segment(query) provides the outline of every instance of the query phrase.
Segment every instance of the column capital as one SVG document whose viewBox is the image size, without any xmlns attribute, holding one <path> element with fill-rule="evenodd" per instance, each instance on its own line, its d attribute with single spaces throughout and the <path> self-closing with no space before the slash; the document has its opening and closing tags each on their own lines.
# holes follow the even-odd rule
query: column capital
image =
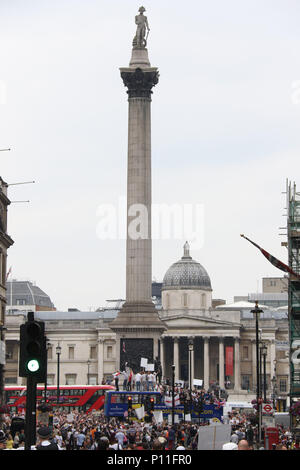
<svg viewBox="0 0 300 470">
<path fill-rule="evenodd" d="M 149 71 L 143 70 L 140 68 L 136 68 L 135 70 L 125 69 L 127 70 L 121 69 L 121 77 L 125 86 L 129 89 L 127 91 L 129 98 L 150 98 L 152 92 L 152 88 L 158 83 L 159 78 L 159 74 L 158 70 L 152 68 Z"/>
</svg>

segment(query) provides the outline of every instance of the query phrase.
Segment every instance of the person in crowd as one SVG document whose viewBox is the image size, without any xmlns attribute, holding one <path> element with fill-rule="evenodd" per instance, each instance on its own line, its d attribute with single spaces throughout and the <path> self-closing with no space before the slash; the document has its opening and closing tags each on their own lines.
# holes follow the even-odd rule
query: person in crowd
<svg viewBox="0 0 300 470">
<path fill-rule="evenodd" d="M 250 450 L 248 441 L 244 439 L 241 439 L 238 444 L 238 450 Z"/>
<path fill-rule="evenodd" d="M 38 451 L 47 450 L 45 451 L 56 450 L 61 450 L 61 449 L 51 438 L 52 434 L 50 428 L 45 426 L 43 426 L 37 430 L 38 440 L 38 442 L 36 446 L 36 450 Z"/>
</svg>

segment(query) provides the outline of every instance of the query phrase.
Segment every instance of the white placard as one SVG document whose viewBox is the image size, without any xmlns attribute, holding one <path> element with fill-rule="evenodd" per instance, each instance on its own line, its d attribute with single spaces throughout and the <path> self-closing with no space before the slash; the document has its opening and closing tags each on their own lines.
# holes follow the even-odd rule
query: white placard
<svg viewBox="0 0 300 470">
<path fill-rule="evenodd" d="M 141 407 L 137 408 L 134 409 L 135 412 L 137 416 L 140 420 L 144 418 L 145 414 L 144 406 L 142 405 Z"/>
<path fill-rule="evenodd" d="M 146 371 L 154 371 L 154 364 L 147 364 L 145 368 Z"/>
<path fill-rule="evenodd" d="M 182 380 L 177 380 L 175 383 L 175 387 L 177 385 L 181 387 L 182 389 L 184 386 L 184 381 Z"/>
<path fill-rule="evenodd" d="M 74 415 L 71 413 L 67 415 L 67 421 L 70 423 L 74 421 Z"/>
<path fill-rule="evenodd" d="M 197 379 L 193 379 L 193 385 L 202 387 L 203 383 L 203 380 Z"/>
<path fill-rule="evenodd" d="M 191 422 L 191 414 L 186 414 L 185 417 L 185 421 Z"/>
<path fill-rule="evenodd" d="M 159 411 L 154 411 L 153 413 L 156 423 L 159 424 L 163 422 L 163 414 L 161 410 Z"/>
<path fill-rule="evenodd" d="M 143 369 L 144 368 L 147 367 L 148 361 L 148 359 L 146 358 L 141 358 L 140 365 Z"/>
</svg>

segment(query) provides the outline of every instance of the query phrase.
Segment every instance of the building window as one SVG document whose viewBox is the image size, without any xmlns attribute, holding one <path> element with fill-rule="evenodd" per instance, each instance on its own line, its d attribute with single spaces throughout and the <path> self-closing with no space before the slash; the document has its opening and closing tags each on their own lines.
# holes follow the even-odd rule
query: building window
<svg viewBox="0 0 300 470">
<path fill-rule="evenodd" d="M 68 351 L 68 359 L 70 360 L 74 360 L 74 346 L 69 346 Z"/>
<path fill-rule="evenodd" d="M 17 384 L 17 377 L 5 377 L 5 384 L 9 385 L 10 384 Z"/>
<path fill-rule="evenodd" d="M 241 382 L 241 386 L 242 390 L 250 390 L 250 376 L 248 375 L 242 375 L 241 380 L 242 378 Z"/>
<path fill-rule="evenodd" d="M 47 376 L 47 385 L 55 385 L 54 380 L 55 377 L 54 374 L 50 374 L 48 375 Z"/>
<path fill-rule="evenodd" d="M 184 293 L 183 296 L 183 306 L 186 307 L 188 306 L 188 297 L 187 293 Z"/>
<path fill-rule="evenodd" d="M 47 350 L 47 354 L 48 360 L 52 360 L 53 351 L 53 347 L 51 346 L 49 346 Z"/>
<path fill-rule="evenodd" d="M 107 346 L 107 359 L 112 359 L 112 346 Z"/>
<path fill-rule="evenodd" d="M 97 359 L 97 347 L 95 346 L 91 346 L 90 349 L 90 359 Z"/>
<path fill-rule="evenodd" d="M 282 392 L 287 392 L 287 378 L 280 378 L 279 381 L 279 391 Z"/>
<path fill-rule="evenodd" d="M 201 296 L 201 305 L 202 307 L 206 307 L 206 295 L 203 293 Z"/>
<path fill-rule="evenodd" d="M 92 385 L 97 385 L 97 381 L 98 383 L 97 378 L 98 376 L 96 375 L 89 375 L 89 384 Z"/>
<path fill-rule="evenodd" d="M 245 360 L 249 359 L 249 350 L 248 346 L 243 346 L 243 359 Z"/>
<path fill-rule="evenodd" d="M 66 385 L 75 385 L 76 383 L 76 374 L 66 374 Z"/>
<path fill-rule="evenodd" d="M 16 305 L 26 305 L 26 299 L 16 299 Z"/>
<path fill-rule="evenodd" d="M 13 354 L 14 348 L 12 344 L 6 343 L 6 359 L 11 360 L 13 359 Z"/>
</svg>

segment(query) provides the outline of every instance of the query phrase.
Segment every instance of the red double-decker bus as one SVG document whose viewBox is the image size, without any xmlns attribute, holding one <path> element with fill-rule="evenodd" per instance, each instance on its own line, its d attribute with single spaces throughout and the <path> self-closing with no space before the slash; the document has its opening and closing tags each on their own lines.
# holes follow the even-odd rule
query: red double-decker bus
<svg viewBox="0 0 300 470">
<path fill-rule="evenodd" d="M 59 387 L 59 398 L 57 403 L 57 386 L 47 386 L 47 396 L 46 400 L 47 404 L 53 407 L 57 407 L 62 410 L 70 412 L 75 410 L 89 412 L 102 409 L 105 401 L 105 392 L 109 390 L 115 390 L 115 387 L 108 385 L 63 385 Z M 5 386 L 5 401 L 11 412 L 19 412 L 26 407 L 26 386 Z M 40 404 L 45 402 L 45 387 L 41 386 L 37 386 L 37 406 Z"/>
</svg>

